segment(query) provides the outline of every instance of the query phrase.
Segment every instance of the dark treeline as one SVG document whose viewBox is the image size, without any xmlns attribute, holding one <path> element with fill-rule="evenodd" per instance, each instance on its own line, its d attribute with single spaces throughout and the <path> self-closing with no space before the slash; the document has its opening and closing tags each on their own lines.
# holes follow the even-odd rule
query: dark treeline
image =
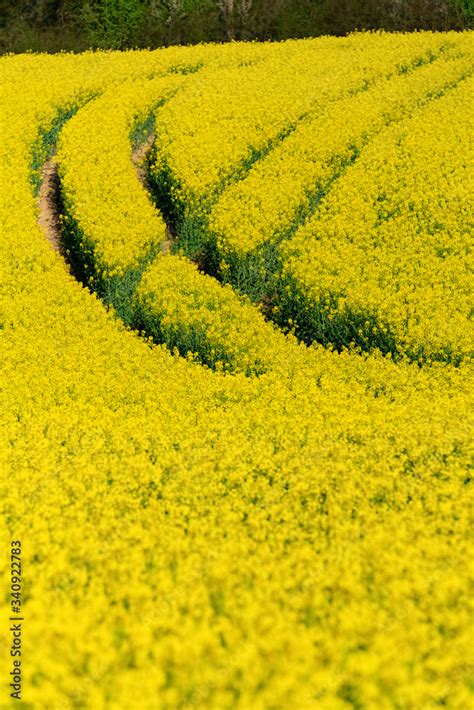
<svg viewBox="0 0 474 710">
<path fill-rule="evenodd" d="M 474 24 L 474 0 L 0 0 L 0 51 L 5 52 L 74 50 L 79 51 L 90 47 L 102 48 L 154 47 L 173 44 L 188 44 L 209 41 L 285 39 L 291 37 L 306 37 L 326 34 L 344 35 L 357 29 L 381 29 L 389 31 L 409 31 L 417 29 L 443 30 L 472 28 Z"/>
</svg>

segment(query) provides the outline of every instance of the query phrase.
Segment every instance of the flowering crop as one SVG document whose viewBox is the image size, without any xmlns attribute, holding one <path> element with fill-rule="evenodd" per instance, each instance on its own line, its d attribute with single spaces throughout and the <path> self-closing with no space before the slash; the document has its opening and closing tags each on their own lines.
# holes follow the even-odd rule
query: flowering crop
<svg viewBox="0 0 474 710">
<path fill-rule="evenodd" d="M 118 88 L 112 88 L 82 110 L 62 131 L 61 148 L 58 154 L 59 173 L 66 212 L 77 226 L 79 233 L 77 237 L 83 244 L 76 247 L 83 252 L 91 251 L 97 272 L 105 272 L 104 278 L 137 266 L 153 245 L 159 245 L 165 238 L 166 225 L 137 181 L 131 158 L 132 148 L 129 135 L 134 125 L 150 113 L 154 105 L 163 101 L 178 88 L 182 78 L 176 74 L 145 81 L 127 82 Z M 87 189 L 87 185 L 94 185 L 94 190 Z M 133 204 L 133 213 L 128 206 Z M 123 201 L 124 193 L 128 199 Z"/>
<path fill-rule="evenodd" d="M 158 179 L 163 172 L 170 172 L 175 183 L 174 200 L 195 208 L 200 201 L 205 200 L 240 168 L 253 161 L 265 147 L 291 132 L 305 116 L 320 112 L 334 99 L 364 89 L 382 77 L 397 72 L 402 73 L 433 59 L 455 42 L 455 36 L 431 35 L 412 35 L 401 41 L 394 35 L 369 36 L 364 34 L 342 40 L 324 38 L 317 43 L 307 42 L 289 43 L 287 51 L 279 52 L 269 45 L 269 61 L 231 66 L 224 69 L 211 67 L 203 72 L 160 112 L 160 131 L 157 138 L 157 157 L 152 171 Z"/>
<path fill-rule="evenodd" d="M 473 204 L 473 155 L 469 148 L 469 138 L 474 128 L 471 109 L 474 80 L 466 79 L 440 98 L 378 136 L 321 203 L 314 216 L 284 247 L 285 277 L 299 294 L 301 313 L 318 310 L 317 302 L 322 302 L 323 318 L 337 318 L 356 313 L 362 322 L 358 335 L 366 341 L 379 336 L 385 347 L 405 352 L 415 359 L 447 359 L 456 362 L 473 354 L 472 300 L 473 292 L 471 245 Z"/>
<path fill-rule="evenodd" d="M 2 541 L 22 539 L 24 590 L 23 700 L 35 709 L 111 708 L 374 709 L 466 708 L 472 705 L 471 629 L 473 588 L 469 554 L 474 379 L 470 359 L 469 139 L 472 33 L 408 35 L 367 34 L 272 44 L 237 44 L 138 52 L 2 57 L 1 233 L 0 246 L 0 488 Z M 38 224 L 37 190 L 43 163 L 56 149 L 65 258 L 51 249 Z M 132 165 L 133 144 L 153 125 L 155 137 L 147 186 L 140 183 Z M 8 673 L 1 680 L 2 706 L 9 707 Z M 310 188 L 313 180 L 325 189 L 316 202 Z M 1 645 L 2 668 L 9 667 L 9 648 Z"/>
<path fill-rule="evenodd" d="M 229 187 L 214 207 L 210 219 L 210 225 L 224 254 L 235 251 L 239 254 L 251 251 L 263 244 L 281 239 L 295 224 L 306 216 L 304 210 L 311 206 L 311 196 L 316 202 L 350 162 L 354 161 L 367 143 L 387 126 L 409 114 L 441 92 L 459 81 L 472 70 L 473 56 L 461 49 L 466 42 L 463 37 L 456 44 L 428 62 L 417 66 L 409 72 L 399 73 L 381 77 L 365 90 L 328 103 L 324 112 L 318 111 L 301 124 L 295 132 L 249 170 L 245 178 Z"/>
</svg>

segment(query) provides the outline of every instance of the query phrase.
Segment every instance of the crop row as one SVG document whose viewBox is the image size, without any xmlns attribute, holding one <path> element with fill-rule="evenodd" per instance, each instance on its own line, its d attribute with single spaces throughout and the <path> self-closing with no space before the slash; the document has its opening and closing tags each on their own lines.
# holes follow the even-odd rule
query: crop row
<svg viewBox="0 0 474 710">
<path fill-rule="evenodd" d="M 421 362 L 439 359 L 457 363 L 473 354 L 472 296 L 473 292 L 471 244 L 473 202 L 471 134 L 473 129 L 470 108 L 474 81 L 470 77 L 398 125 L 378 136 L 320 204 L 316 213 L 283 248 L 283 284 L 291 294 L 283 303 L 290 317 L 298 318 L 306 339 L 321 338 L 325 330 L 339 320 L 356 322 L 352 337 L 365 345 L 378 340 L 382 349 L 400 351 Z"/>
<path fill-rule="evenodd" d="M 449 42 L 445 39 L 421 54 L 409 65 L 394 70 L 388 58 L 384 71 L 372 74 L 363 91 L 354 89 L 367 69 L 355 65 L 334 83 L 331 73 L 319 75 L 318 100 L 293 129 L 243 168 L 244 150 L 259 151 L 252 137 L 246 144 L 242 134 L 259 119 L 265 127 L 261 141 L 271 141 L 277 129 L 282 130 L 284 116 L 290 117 L 294 105 L 290 100 L 286 112 L 274 112 L 271 124 L 266 104 L 252 111 L 252 121 L 245 117 L 257 92 L 251 84 L 235 94 L 241 99 L 232 119 L 238 124 L 225 145 L 221 138 L 230 125 L 227 115 L 208 102 L 213 118 L 204 123 L 209 134 L 201 136 L 199 123 L 178 136 L 176 111 L 184 109 L 187 123 L 197 118 L 197 97 L 202 104 L 208 96 L 193 83 L 164 108 L 158 119 L 158 138 L 149 176 L 160 206 L 165 198 L 178 232 L 178 247 L 213 275 L 263 304 L 267 315 L 286 329 L 294 329 L 300 339 L 333 344 L 340 348 L 355 343 L 366 350 L 376 346 L 398 358 L 402 353 L 420 362 L 434 359 L 458 362 L 470 353 L 468 280 L 451 290 L 456 271 L 463 278 L 462 254 L 438 267 L 436 245 L 426 247 L 417 279 L 410 278 L 412 260 L 422 258 L 418 246 L 426 241 L 424 228 L 409 231 L 392 279 L 389 265 L 372 266 L 373 277 L 393 282 L 394 295 L 390 313 L 387 309 L 388 296 L 383 285 L 370 292 L 365 287 L 366 276 L 359 271 L 351 278 L 346 268 L 337 288 L 328 287 L 324 269 L 334 269 L 334 255 L 338 253 L 329 237 L 324 243 L 327 253 L 320 250 L 322 242 L 306 239 L 311 227 L 305 228 L 303 223 L 313 224 L 333 193 L 356 176 L 359 161 L 365 171 L 364 192 L 373 168 L 376 182 L 376 162 L 371 168 L 372 142 L 379 148 L 395 140 L 410 125 L 421 132 L 428 105 L 433 102 L 432 116 L 439 114 L 440 127 L 446 123 L 443 94 L 468 97 L 473 61 L 471 37 L 464 34 Z M 347 198 L 348 229 L 359 230 L 363 251 L 368 251 L 370 225 L 357 215 L 357 203 Z M 294 242 L 305 246 L 301 269 L 305 282 L 284 264 Z M 450 138 L 460 156 L 468 144 L 468 127 L 460 134 L 453 129 Z M 360 300 L 346 299 L 345 277 L 357 284 Z M 313 244 L 318 245 L 317 269 L 305 268 Z M 415 177 L 419 166 L 411 161 L 405 166 L 398 161 L 397 169 Z M 200 152 L 210 145 L 208 172 L 201 168 Z M 374 197 L 375 211 L 387 188 L 382 184 Z M 187 135 L 198 144 L 184 149 Z M 437 312 L 437 327 L 430 327 L 432 312 Z M 215 175 L 229 174 L 223 185 Z M 441 167 L 446 155 L 441 151 L 437 158 Z M 226 166 L 233 155 L 234 173 Z M 375 232 L 386 229 L 374 220 Z M 269 65 L 268 74 L 277 74 L 277 68 Z M 194 188 L 186 171 L 193 170 Z M 453 166 L 459 158 L 454 152 L 450 160 Z M 310 282 L 315 284 L 310 295 L 306 290 Z M 330 224 L 338 224 L 333 210 Z M 209 85 L 219 90 L 217 79 Z M 463 108 L 456 113 L 462 122 Z M 262 79 L 265 65 L 258 67 Z M 427 283 L 433 284 L 428 298 Z M 441 169 L 431 165 L 432 174 Z M 180 169 L 179 159 L 188 167 Z M 215 198 L 209 197 L 212 184 Z M 293 88 L 305 92 L 304 85 Z M 170 130 L 170 115 L 175 119 Z"/>
<path fill-rule="evenodd" d="M 321 114 L 333 100 L 363 91 L 385 76 L 395 73 L 403 74 L 433 60 L 456 42 L 455 35 L 408 36 L 402 41 L 395 35 L 359 35 L 340 41 L 326 37 L 317 45 L 307 42 L 297 43 L 293 51 L 244 66 L 212 67 L 200 73 L 160 112 L 159 129 L 156 141 L 156 157 L 151 173 L 157 183 L 167 175 L 172 179 L 175 208 L 180 211 L 206 209 L 206 203 L 228 180 L 232 181 L 263 152 L 273 145 L 278 145 L 279 137 L 288 135 L 308 116 Z"/>
<path fill-rule="evenodd" d="M 192 354 L 208 364 L 252 373 L 264 371 L 265 351 L 287 352 L 289 345 L 264 322 L 261 314 L 233 293 L 220 287 L 182 258 L 168 257 L 173 263 L 158 262 L 133 296 L 147 263 L 153 261 L 165 239 L 166 225 L 137 179 L 131 161 L 130 135 L 136 125 L 144 123 L 158 102 L 164 106 L 195 80 L 194 74 L 189 78 L 171 75 L 144 82 L 127 83 L 90 104 L 64 129 L 58 158 L 64 211 L 63 221 L 68 249 L 82 270 L 83 279 L 109 304 L 113 305 L 122 319 L 185 355 Z M 305 120 L 292 135 L 251 168 L 246 179 L 231 185 L 211 212 L 209 228 L 214 235 L 221 277 L 242 289 L 242 285 L 263 283 L 263 292 L 271 301 L 270 315 L 284 326 L 293 325 L 298 335 L 308 342 L 318 340 L 339 346 L 357 343 L 366 349 L 375 346 L 398 355 L 401 344 L 372 306 L 340 304 L 336 292 L 323 290 L 321 276 L 314 279 L 322 294 L 306 294 L 305 285 L 287 268 L 283 274 L 268 272 L 268 245 L 279 242 L 293 221 L 312 182 L 322 191 L 360 149 L 381 131 L 385 141 L 386 127 L 458 83 L 471 68 L 471 58 L 462 54 L 463 40 L 444 49 L 439 60 L 434 58 L 411 71 L 387 76 L 362 93 L 330 103 L 327 114 Z M 438 333 L 441 343 L 434 355 L 445 352 L 449 358 L 454 347 Z M 250 190 L 258 213 L 254 214 L 239 197 Z M 250 238 L 248 224 L 258 225 L 260 237 Z M 277 206 L 281 209 L 279 226 L 272 218 Z M 322 266 L 331 264 L 330 256 L 319 259 Z M 157 116 L 157 131 L 161 131 L 161 107 Z M 299 231 L 293 241 L 298 244 Z"/>
</svg>

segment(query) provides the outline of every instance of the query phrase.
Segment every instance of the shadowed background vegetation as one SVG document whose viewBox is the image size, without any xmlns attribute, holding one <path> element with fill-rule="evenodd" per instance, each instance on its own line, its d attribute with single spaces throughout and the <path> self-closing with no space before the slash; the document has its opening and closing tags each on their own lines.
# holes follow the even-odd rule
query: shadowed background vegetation
<svg viewBox="0 0 474 710">
<path fill-rule="evenodd" d="M 132 47 L 154 47 L 173 44 L 191 44 L 205 41 L 264 40 L 314 36 L 327 34 L 342 35 L 357 29 L 377 29 L 407 31 L 418 29 L 441 30 L 473 28 L 474 24 L 474 0 L 0 0 L 0 52 L 83 50 L 91 47 L 120 49 Z"/>
</svg>

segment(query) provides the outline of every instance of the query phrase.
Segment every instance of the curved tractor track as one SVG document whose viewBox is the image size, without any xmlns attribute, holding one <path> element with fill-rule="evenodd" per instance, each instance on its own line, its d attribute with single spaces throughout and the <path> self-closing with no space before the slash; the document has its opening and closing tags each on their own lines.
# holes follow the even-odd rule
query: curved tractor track
<svg viewBox="0 0 474 710">
<path fill-rule="evenodd" d="M 39 214 L 38 221 L 51 247 L 68 262 L 68 255 L 62 245 L 61 223 L 59 216 L 60 209 L 58 167 L 54 156 L 44 163 L 41 170 L 41 182 L 38 198 Z M 303 326 L 301 330 L 295 330 L 298 339 L 309 344 L 314 341 L 326 342 L 324 334 L 319 335 L 312 324 L 308 329 L 308 336 L 305 332 L 305 319 L 308 319 L 308 309 L 312 306 L 305 303 L 299 312 L 293 312 L 293 306 L 282 308 L 275 298 L 275 293 L 271 291 L 262 293 L 256 301 L 263 310 L 266 319 L 277 324 L 284 332 L 288 330 L 288 323 L 294 323 L 299 319 Z M 133 149 L 132 160 L 138 179 L 151 201 L 155 195 L 154 184 L 149 181 L 149 157 L 155 142 L 155 133 L 151 129 Z M 297 222 L 273 245 L 266 246 L 259 252 L 267 258 L 265 249 L 275 259 L 269 270 L 270 281 L 277 283 L 278 273 L 282 269 L 281 256 L 278 251 L 279 242 L 289 240 L 298 227 Z M 349 166 L 358 162 L 366 147 L 371 145 L 371 140 L 365 139 L 359 151 L 349 159 L 342 169 L 337 168 L 328 183 L 324 192 L 324 197 L 328 196 L 345 174 Z M 370 350 L 374 347 L 380 347 L 382 351 L 390 351 L 397 357 L 397 348 L 390 333 L 381 340 L 376 339 L 374 331 L 362 349 Z M 161 244 L 161 253 L 170 254 L 173 241 L 180 248 L 180 233 L 172 225 L 172 221 L 166 219 L 166 235 Z M 345 317 L 348 323 L 341 322 L 338 326 L 352 331 L 356 330 L 361 320 L 372 323 L 373 319 L 369 316 L 349 312 Z M 200 265 L 200 271 L 208 271 L 202 264 L 199 255 L 188 254 L 186 255 Z M 317 204 L 312 205 L 311 198 L 307 198 L 312 212 L 317 211 Z M 432 100 L 428 94 L 428 99 L 421 102 L 420 106 L 429 105 Z M 235 291 L 240 292 L 239 284 L 230 281 Z M 446 94 L 444 90 L 433 96 L 434 100 Z M 297 293 L 293 300 L 303 301 L 301 294 Z M 70 272 L 75 273 L 74 264 L 69 263 Z M 307 222 L 308 214 L 301 221 L 301 227 Z M 247 166 L 246 171 L 250 172 L 255 161 Z M 331 341 L 329 336 L 329 344 L 337 344 L 337 338 Z M 453 82 L 448 91 L 456 87 L 457 82 Z M 396 125 L 400 119 L 396 117 L 391 125 Z M 269 152 L 265 152 L 259 160 L 264 160 Z M 244 175 L 240 168 L 239 179 L 243 179 Z M 218 281 L 222 281 L 222 274 L 217 274 Z M 414 115 L 421 109 L 415 106 Z M 281 146 L 285 137 L 276 143 Z M 203 239 L 208 238 L 203 233 Z M 210 275 L 216 277 L 210 270 Z M 264 260 L 262 264 L 267 265 Z"/>
<path fill-rule="evenodd" d="M 53 155 L 44 163 L 41 172 L 41 181 L 37 199 L 38 209 L 39 209 L 38 222 L 47 240 L 55 252 L 59 252 L 64 259 L 66 256 L 61 244 L 61 230 L 59 216 L 58 198 L 59 188 L 59 180 L 57 163 Z"/>
<path fill-rule="evenodd" d="M 37 198 L 38 212 L 38 223 L 52 249 L 61 255 L 71 272 L 74 268 L 68 261 L 67 255 L 62 243 L 62 234 L 60 218 L 59 182 L 58 167 L 56 159 L 54 155 L 43 163 L 41 171 L 40 184 Z M 132 155 L 132 161 L 135 167 L 138 179 L 145 189 L 149 189 L 146 172 L 146 163 L 155 138 L 152 131 L 145 140 L 134 148 Z M 171 230 L 167 229 L 168 238 L 163 245 L 163 253 L 169 253 L 172 240 Z"/>
</svg>

